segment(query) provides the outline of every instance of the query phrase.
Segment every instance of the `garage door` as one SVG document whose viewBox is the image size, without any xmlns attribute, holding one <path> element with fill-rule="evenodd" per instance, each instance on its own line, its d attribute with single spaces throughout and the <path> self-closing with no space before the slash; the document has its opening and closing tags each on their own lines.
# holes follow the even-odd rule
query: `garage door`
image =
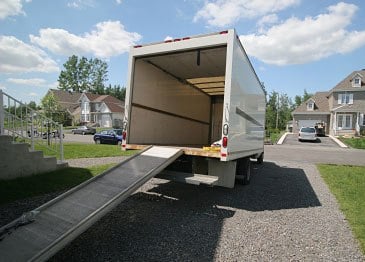
<svg viewBox="0 0 365 262">
<path fill-rule="evenodd" d="M 299 120 L 298 122 L 298 126 L 299 128 L 304 127 L 314 127 L 316 123 L 321 122 L 320 120 Z"/>
</svg>

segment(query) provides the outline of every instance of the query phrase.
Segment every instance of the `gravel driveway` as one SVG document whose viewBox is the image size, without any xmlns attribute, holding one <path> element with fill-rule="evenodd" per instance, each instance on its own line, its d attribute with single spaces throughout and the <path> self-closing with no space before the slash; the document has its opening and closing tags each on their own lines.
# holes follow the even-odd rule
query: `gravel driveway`
<svg viewBox="0 0 365 262">
<path fill-rule="evenodd" d="M 293 158 L 287 161 L 280 157 L 281 146 L 271 146 L 265 153 L 268 160 L 262 165 L 254 165 L 254 176 L 250 186 L 237 185 L 234 189 L 190 185 L 171 182 L 154 178 L 53 257 L 50 261 L 304 261 L 365 261 L 365 257 L 361 253 L 348 225 L 335 200 L 313 164 Z"/>
</svg>

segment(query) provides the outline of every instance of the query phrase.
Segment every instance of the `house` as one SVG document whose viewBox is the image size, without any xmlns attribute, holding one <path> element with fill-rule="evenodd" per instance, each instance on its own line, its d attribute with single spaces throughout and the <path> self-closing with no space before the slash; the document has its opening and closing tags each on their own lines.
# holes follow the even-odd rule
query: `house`
<svg viewBox="0 0 365 262">
<path fill-rule="evenodd" d="M 112 96 L 108 95 L 100 95 L 88 93 L 82 93 L 79 99 L 80 105 L 80 123 L 95 123 L 99 126 L 104 127 L 121 127 L 123 122 L 124 114 L 124 102 Z"/>
<path fill-rule="evenodd" d="M 121 127 L 123 122 L 124 114 L 124 102 L 110 95 L 101 95 L 89 93 L 71 92 L 67 91 L 50 89 L 47 95 L 52 93 L 57 101 L 61 109 L 67 112 L 70 116 L 74 125 L 81 124 L 96 125 L 102 127 Z"/>
<path fill-rule="evenodd" d="M 325 133 L 336 136 L 345 135 L 359 135 L 365 128 L 365 121 L 364 117 L 365 109 L 365 69 L 353 72 L 340 82 L 328 92 L 318 92 L 316 93 L 292 112 L 293 120 L 293 132 L 298 132 L 301 126 L 314 126 L 319 122 L 325 124 Z"/>
</svg>

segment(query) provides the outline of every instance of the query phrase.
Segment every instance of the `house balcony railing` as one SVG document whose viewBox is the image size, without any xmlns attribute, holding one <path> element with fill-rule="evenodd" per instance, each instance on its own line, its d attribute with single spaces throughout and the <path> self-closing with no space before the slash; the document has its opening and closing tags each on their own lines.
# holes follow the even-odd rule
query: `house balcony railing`
<svg viewBox="0 0 365 262">
<path fill-rule="evenodd" d="M 24 142 L 30 145 L 31 150 L 42 150 L 45 155 L 55 155 L 60 162 L 64 162 L 63 141 L 64 136 L 63 131 L 63 125 L 56 122 L 9 95 L 4 92 L 0 89 L 0 135 L 7 135 L 12 136 L 14 142 Z"/>
</svg>

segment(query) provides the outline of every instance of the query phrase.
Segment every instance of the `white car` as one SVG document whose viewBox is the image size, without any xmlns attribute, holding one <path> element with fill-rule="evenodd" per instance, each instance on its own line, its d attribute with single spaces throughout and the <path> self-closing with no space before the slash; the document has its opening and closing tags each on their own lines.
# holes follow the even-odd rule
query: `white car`
<svg viewBox="0 0 365 262">
<path fill-rule="evenodd" d="M 313 127 L 302 127 L 299 132 L 298 139 L 300 141 L 306 140 L 307 141 L 316 141 L 317 139 L 316 129 Z"/>
</svg>

